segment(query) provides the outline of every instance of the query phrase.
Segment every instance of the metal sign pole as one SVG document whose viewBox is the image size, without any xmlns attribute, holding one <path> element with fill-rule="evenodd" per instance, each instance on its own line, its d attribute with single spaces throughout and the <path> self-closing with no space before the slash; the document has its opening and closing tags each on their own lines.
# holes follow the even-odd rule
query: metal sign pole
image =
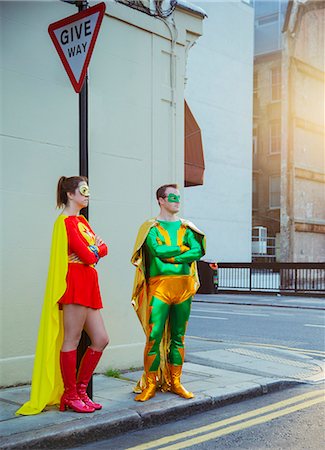
<svg viewBox="0 0 325 450">
<path fill-rule="evenodd" d="M 89 177 L 88 168 L 88 75 L 86 74 L 82 89 L 79 95 L 79 172 L 81 176 Z M 91 342 L 86 332 L 83 330 L 78 349 L 78 357 L 77 366 L 79 366 L 81 359 Z M 88 0 L 76 2 L 79 12 L 80 12 L 88 8 Z M 90 383 L 89 381 L 87 392 L 90 398 L 92 398 L 93 385 L 91 377 Z M 88 221 L 89 215 L 88 206 L 82 212 Z"/>
</svg>

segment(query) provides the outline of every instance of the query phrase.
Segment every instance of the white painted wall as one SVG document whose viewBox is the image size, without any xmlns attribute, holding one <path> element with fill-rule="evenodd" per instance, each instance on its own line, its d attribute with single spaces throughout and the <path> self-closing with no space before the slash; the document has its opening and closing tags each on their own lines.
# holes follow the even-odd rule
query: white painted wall
<svg viewBox="0 0 325 450">
<path fill-rule="evenodd" d="M 197 2 L 206 12 L 208 17 L 204 22 L 204 33 L 190 52 L 187 70 L 188 80 L 185 93 L 185 97 L 202 130 L 202 134 L 205 158 L 205 178 L 203 186 L 185 188 L 185 216 L 207 233 L 207 253 L 205 258 L 225 262 L 251 262 L 252 142 L 253 33 L 254 15 L 253 8 L 240 0 L 228 1 Z"/>
<path fill-rule="evenodd" d="M 89 76 L 89 114 L 90 186 L 91 190 L 90 221 L 93 227 L 109 244 L 109 256 L 100 262 L 98 269 L 104 306 L 103 314 L 111 339 L 110 347 L 104 354 L 99 370 L 142 365 L 144 334 L 130 303 L 134 269 L 129 262 L 138 227 L 147 218 L 155 214 L 157 210 L 154 194 L 159 185 L 173 181 L 183 184 L 183 157 L 184 131 L 183 100 L 186 45 L 201 35 L 202 17 L 180 10 L 175 12 L 175 21 L 179 32 L 173 57 L 171 53 L 170 31 L 163 22 L 119 4 L 109 2 L 92 58 Z M 55 209 L 55 193 L 57 180 L 62 175 L 78 175 L 78 97 L 71 85 L 47 32 L 49 24 L 76 12 L 76 8 L 62 2 L 0 2 L 1 58 L 0 64 L 1 108 L 0 139 L 1 153 L 0 202 L 3 211 L 0 234 L 1 272 L 1 313 L 0 386 L 29 381 L 31 377 L 34 352 L 47 273 L 52 227 L 58 213 Z M 172 104 L 171 59 L 175 60 L 174 99 Z"/>
</svg>

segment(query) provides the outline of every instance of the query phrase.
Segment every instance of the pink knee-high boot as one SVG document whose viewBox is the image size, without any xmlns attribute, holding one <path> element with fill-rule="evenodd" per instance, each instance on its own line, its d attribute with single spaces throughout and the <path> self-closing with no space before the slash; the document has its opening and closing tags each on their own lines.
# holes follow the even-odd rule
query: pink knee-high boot
<svg viewBox="0 0 325 450">
<path fill-rule="evenodd" d="M 79 396 L 84 403 L 89 406 L 97 410 L 101 409 L 102 405 L 98 403 L 93 402 L 88 396 L 86 390 L 91 377 L 102 355 L 102 351 L 96 351 L 88 347 L 81 361 L 77 377 L 77 391 Z"/>
</svg>

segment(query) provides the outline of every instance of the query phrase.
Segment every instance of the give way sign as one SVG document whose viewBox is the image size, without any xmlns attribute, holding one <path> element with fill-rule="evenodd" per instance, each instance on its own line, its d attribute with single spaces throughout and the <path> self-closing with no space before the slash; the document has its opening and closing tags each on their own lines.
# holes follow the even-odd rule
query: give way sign
<svg viewBox="0 0 325 450">
<path fill-rule="evenodd" d="M 48 31 L 73 86 L 77 93 L 81 92 L 82 87 L 90 60 L 95 44 L 106 7 L 105 3 L 100 3 L 92 7 L 58 21 L 49 25 Z"/>
</svg>

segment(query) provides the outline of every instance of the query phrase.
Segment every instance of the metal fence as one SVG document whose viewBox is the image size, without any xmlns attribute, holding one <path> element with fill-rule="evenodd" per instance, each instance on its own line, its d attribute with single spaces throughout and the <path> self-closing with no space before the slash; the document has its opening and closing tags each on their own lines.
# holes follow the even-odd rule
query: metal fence
<svg viewBox="0 0 325 450">
<path fill-rule="evenodd" d="M 310 294 L 325 295 L 325 263 L 276 263 L 257 262 L 253 263 L 218 263 L 218 289 L 222 291 L 235 292 L 241 291 L 250 292 L 265 292 L 302 294 L 306 293 Z"/>
</svg>

